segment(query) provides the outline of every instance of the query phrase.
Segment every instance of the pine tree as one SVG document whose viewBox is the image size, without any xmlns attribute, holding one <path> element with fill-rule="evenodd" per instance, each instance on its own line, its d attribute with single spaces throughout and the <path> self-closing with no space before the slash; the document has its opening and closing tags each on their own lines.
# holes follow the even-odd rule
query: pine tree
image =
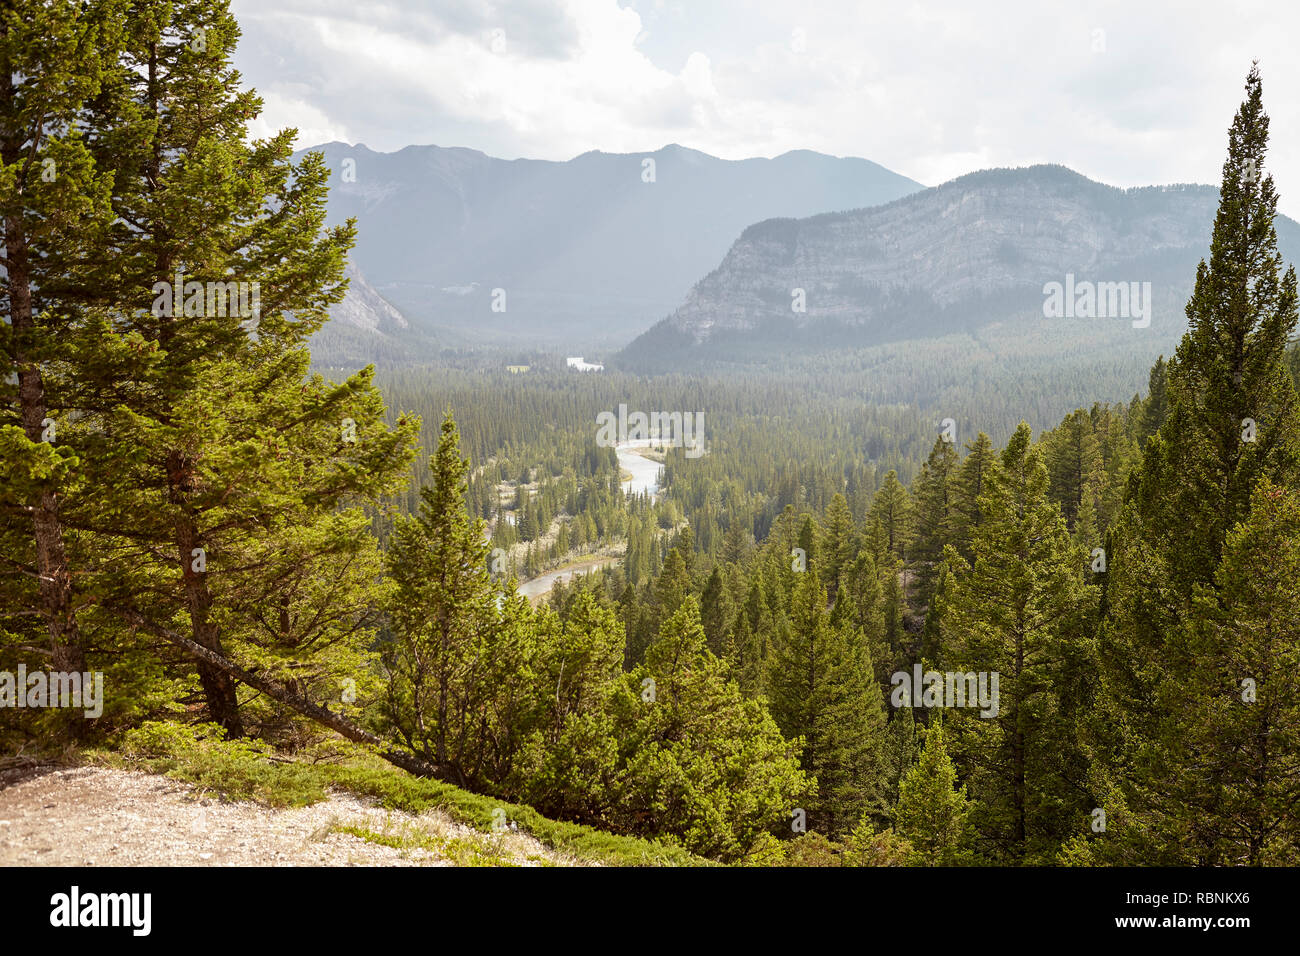
<svg viewBox="0 0 1300 956">
<path fill-rule="evenodd" d="M 1196 772 L 1178 775 L 1166 799 L 1183 824 L 1177 829 L 1178 844 L 1186 860 L 1208 865 L 1294 865 L 1300 861 L 1300 820 L 1294 810 L 1300 803 L 1300 601 L 1300 495 L 1261 479 L 1248 518 L 1236 526 L 1228 538 L 1214 588 L 1200 587 L 1182 629 L 1193 663 L 1185 704 L 1168 714 L 1168 725 L 1160 734 L 1184 741 L 1186 749 L 1196 755 Z"/>
<path fill-rule="evenodd" d="M 516 679 L 521 683 L 518 706 L 490 723 L 500 729 L 488 750 L 504 771 L 504 792 L 524 800 L 547 814 L 563 818 L 597 821 L 603 818 L 617 799 L 617 788 L 610 785 L 617 775 L 618 741 L 609 701 L 618 692 L 623 664 L 623 634 L 611 609 L 599 606 L 589 594 L 580 594 L 561 620 L 545 608 L 523 627 L 519 646 L 527 652 L 515 655 L 517 666 L 496 678 Z M 488 699 L 501 697 L 495 689 Z"/>
<path fill-rule="evenodd" d="M 113 218 L 108 192 L 112 176 L 93 161 L 82 123 L 88 105 L 116 65 L 125 10 L 123 3 L 9 3 L 0 14 L 0 219 L 4 250 L 0 290 L 6 322 L 0 322 L 0 545 L 0 607 L 0 631 L 26 632 L 29 622 L 7 614 L 7 608 L 39 608 L 52 668 L 61 671 L 85 671 L 85 651 L 74 589 L 72 545 L 62 512 L 66 500 L 94 463 L 87 460 L 75 420 L 74 396 L 52 376 L 55 369 L 91 369 L 112 350 L 102 341 L 100 322 L 87 321 L 76 291 L 97 278 L 98 249 Z"/>
<path fill-rule="evenodd" d="M 909 637 L 906 626 L 906 603 L 902 582 L 903 570 L 900 562 L 895 560 L 887 563 L 880 570 L 882 595 L 883 643 L 891 652 L 894 664 L 901 662 L 907 658 L 910 647 Z"/>
<path fill-rule="evenodd" d="M 953 709 L 949 718 L 953 750 L 971 781 L 972 795 L 983 805 L 977 828 L 1000 852 L 1014 859 L 1052 857 L 1074 822 L 1081 787 L 1087 773 L 1076 732 L 1077 711 L 1092 668 L 1090 650 L 1095 609 L 1095 589 L 1084 583 L 1084 556 L 1071 543 L 1058 508 L 1047 499 L 1048 475 L 1040 450 L 1031 445 L 1029 426 L 1022 423 L 988 476 L 980 502 L 983 519 L 973 539 L 974 563 L 969 565 L 951 548 L 948 553 L 950 572 L 938 601 L 941 626 L 941 662 L 949 672 L 999 675 L 996 714 L 976 709 Z"/>
<path fill-rule="evenodd" d="M 703 621 L 710 649 L 716 656 L 724 657 L 730 640 L 730 629 L 735 617 L 735 610 L 721 567 L 715 566 L 711 573 L 701 597 L 702 613 Z"/>
<path fill-rule="evenodd" d="M 888 723 L 884 747 L 884 796 L 887 805 L 892 808 L 899 802 L 902 784 L 914 766 L 921 751 L 921 736 L 914 719 L 912 706 L 904 706 L 895 710 Z"/>
<path fill-rule="evenodd" d="M 241 91 L 229 61 L 238 30 L 223 2 L 142 3 L 124 20 L 121 48 L 84 111 L 89 156 L 103 170 L 111 227 L 97 236 L 94 275 L 71 290 L 54 279 L 43 286 L 78 311 L 80 333 L 96 343 L 59 367 L 84 461 L 97 471 L 69 501 L 80 533 L 93 544 L 79 571 L 108 665 L 138 657 L 148 644 L 138 627 L 164 634 L 178 612 L 188 616 L 192 641 L 223 659 L 239 658 L 300 696 L 336 696 L 341 680 L 364 680 L 379 562 L 361 507 L 396 489 L 408 465 L 416 421 L 389 430 L 368 370 L 339 385 L 308 377 L 306 342 L 344 292 L 339 280 L 352 229 L 324 230 L 325 171 L 318 156 L 292 165 L 292 132 L 249 145 L 243 128 L 261 106 L 255 94 Z M 196 665 L 210 716 L 236 736 L 243 728 L 236 686 L 228 670 L 201 657 Z"/>
<path fill-rule="evenodd" d="M 1258 69 L 1251 68 L 1245 98 L 1232 123 L 1208 264 L 1202 260 L 1187 311 L 1190 326 L 1168 368 L 1168 415 L 1147 443 L 1112 537 L 1107 586 L 1108 616 L 1100 656 L 1103 667 L 1099 707 L 1090 724 L 1098 757 L 1095 787 L 1126 812 L 1125 840 L 1108 841 L 1125 861 L 1176 862 L 1211 849 L 1182 846 L 1185 834 L 1227 826 L 1220 817 L 1192 820 L 1207 808 L 1169 803 L 1166 796 L 1199 772 L 1203 756 L 1189 748 L 1170 716 L 1200 705 L 1194 698 L 1206 661 L 1226 660 L 1225 650 L 1204 646 L 1209 635 L 1233 641 L 1232 629 L 1209 631 L 1194 641 L 1182 622 L 1196 618 L 1198 595 L 1221 590 L 1225 547 L 1233 528 L 1250 515 L 1250 495 L 1262 478 L 1282 487 L 1295 487 L 1300 444 L 1295 391 L 1285 363 L 1285 348 L 1298 320 L 1295 268 L 1282 272 L 1273 222 L 1278 202 L 1271 175 L 1262 173 L 1269 130 Z"/>
<path fill-rule="evenodd" d="M 687 574 L 691 574 L 694 568 L 695 556 L 695 537 L 689 525 L 685 525 L 678 535 L 674 547 L 682 557 Z"/>
<path fill-rule="evenodd" d="M 864 548 L 842 576 L 844 583 L 836 603 L 837 612 L 842 603 L 851 608 L 855 626 L 863 633 L 870 662 L 870 668 L 881 690 L 881 700 L 886 699 L 889 686 L 889 675 L 894 671 L 895 653 L 890 643 L 891 635 L 886 622 L 885 598 L 879 573 L 869 551 Z M 901 615 L 895 620 L 901 633 Z"/>
<path fill-rule="evenodd" d="M 885 719 L 865 637 L 847 612 L 833 625 L 826 612 L 825 593 L 815 568 L 801 575 L 788 631 L 779 639 L 770 660 L 767 688 L 774 718 L 788 738 L 801 737 L 804 742 L 802 767 L 818 780 L 819 792 L 810 817 L 832 834 L 848 831 L 865 813 L 882 809 L 882 748 Z"/>
<path fill-rule="evenodd" d="M 1095 494 L 1101 482 L 1101 456 L 1091 417 L 1082 410 L 1077 410 L 1065 418 L 1062 424 L 1043 438 L 1045 456 L 1050 477 L 1049 496 L 1060 508 L 1070 531 L 1074 532 L 1081 518 L 1086 521 L 1090 510 L 1095 522 Z"/>
<path fill-rule="evenodd" d="M 815 520 L 810 514 L 804 517 L 797 539 L 797 547 L 803 551 L 806 568 L 820 567 L 819 563 L 820 555 L 818 548 L 818 541 L 820 537 L 820 531 Z"/>
<path fill-rule="evenodd" d="M 1138 421 L 1137 436 L 1138 446 L 1143 446 L 1152 435 L 1156 434 L 1168 414 L 1169 406 L 1167 386 L 1168 382 L 1168 367 L 1163 355 L 1157 359 L 1149 374 L 1147 397 L 1142 404 L 1137 416 Z"/>
<path fill-rule="evenodd" d="M 733 514 L 728 521 L 727 529 L 724 535 L 721 559 L 726 563 L 738 565 L 742 564 L 748 556 L 753 547 L 752 533 L 744 525 L 738 515 Z"/>
<path fill-rule="evenodd" d="M 912 865 L 941 866 L 961 865 L 971 861 L 968 820 L 971 810 L 965 786 L 957 787 L 957 772 L 945 746 L 943 723 L 937 722 L 928 729 L 919 761 L 907 774 L 899 789 L 899 799 L 893 813 L 896 833 L 912 845 Z"/>
<path fill-rule="evenodd" d="M 842 583 L 842 577 L 850 568 L 857 555 L 859 547 L 858 536 L 847 502 L 843 494 L 835 493 L 827 510 L 820 543 L 816 546 L 824 564 L 823 573 L 833 599 Z"/>
<path fill-rule="evenodd" d="M 736 684 L 727 679 L 727 667 L 708 651 L 695 597 L 688 596 L 647 649 L 645 664 L 626 676 L 625 693 L 618 700 L 618 737 L 629 758 L 619 773 L 619 801 L 610 813 L 621 830 L 667 837 L 699 853 L 736 861 L 764 841 L 770 831 L 789 821 L 791 810 L 802 805 L 811 785 L 761 700 L 743 698 Z"/>
<path fill-rule="evenodd" d="M 911 503 L 907 491 L 898 480 L 896 472 L 891 469 L 874 497 L 868 515 L 868 523 L 875 528 L 877 552 L 874 556 L 879 564 L 892 557 L 902 559 L 909 534 L 911 515 Z"/>
<path fill-rule="evenodd" d="M 959 462 L 954 444 L 939 437 L 913 487 L 911 541 L 908 549 L 909 565 L 915 576 L 915 607 L 919 609 L 929 608 L 945 547 L 954 542 L 955 534 L 957 496 L 955 487 Z"/>
<path fill-rule="evenodd" d="M 672 616 L 691 591 L 691 584 L 684 557 L 676 547 L 669 551 L 662 570 L 655 583 L 656 605 L 660 620 L 663 621 Z"/>
<path fill-rule="evenodd" d="M 487 549 L 480 520 L 471 523 L 463 502 L 468 462 L 460 457 L 458 431 L 450 413 L 443 421 L 438 448 L 430 463 L 432 486 L 422 487 L 419 514 L 399 519 L 386 561 L 388 574 L 395 586 L 388 610 L 394 639 L 384 653 L 391 676 L 387 716 L 406 743 L 453 778 L 465 782 L 474 776 L 465 759 L 464 734 L 475 730 L 469 720 L 484 692 L 486 653 L 496 621 L 495 590 L 487 570 Z"/>
<path fill-rule="evenodd" d="M 987 434 L 980 432 L 974 443 L 967 446 L 968 453 L 961 465 L 955 482 L 956 516 L 954 520 L 954 543 L 959 553 L 968 560 L 972 560 L 971 541 L 976 528 L 983 522 L 979 504 L 987 475 L 997 456 L 991 440 Z"/>
</svg>

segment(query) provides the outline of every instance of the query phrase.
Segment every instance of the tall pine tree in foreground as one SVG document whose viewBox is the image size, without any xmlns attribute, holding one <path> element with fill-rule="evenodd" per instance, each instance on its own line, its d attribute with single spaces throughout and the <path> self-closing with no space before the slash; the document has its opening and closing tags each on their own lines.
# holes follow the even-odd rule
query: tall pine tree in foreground
<svg viewBox="0 0 1300 956">
<path fill-rule="evenodd" d="M 1252 67 L 1246 82 L 1246 96 L 1232 124 L 1208 263 L 1202 260 L 1186 311 L 1190 326 L 1167 370 L 1167 415 L 1146 445 L 1114 532 L 1108 587 L 1109 611 L 1101 646 L 1103 688 L 1092 726 L 1096 757 L 1094 788 L 1101 795 L 1111 823 L 1098 851 L 1105 858 L 1134 863 L 1205 864 L 1259 861 L 1258 835 L 1233 823 L 1232 790 L 1245 784 L 1234 769 L 1240 736 L 1217 721 L 1240 720 L 1209 703 L 1239 692 L 1242 679 L 1264 680 L 1262 674 L 1231 673 L 1232 645 L 1258 642 L 1251 633 L 1253 614 L 1239 602 L 1242 592 L 1260 584 L 1236 580 L 1225 552 L 1238 524 L 1251 518 L 1251 496 L 1262 480 L 1283 488 L 1295 488 L 1300 450 L 1295 391 L 1283 355 L 1298 318 L 1295 267 L 1283 271 L 1273 223 L 1278 199 L 1271 175 L 1263 174 L 1269 128 L 1258 70 Z M 1236 620 L 1214 615 L 1201 627 L 1187 627 L 1215 603 L 1242 612 Z M 1254 785 L 1266 789 L 1288 771 L 1277 762 Z M 1275 652 L 1280 656 L 1300 635 L 1281 627 Z M 1202 732 L 1189 736 L 1188 720 L 1202 725 Z M 1274 685 L 1261 699 L 1277 699 Z"/>
<path fill-rule="evenodd" d="M 116 65 L 124 7 L 122 3 L 6 2 L 0 13 L 0 225 L 4 250 L 0 262 L 0 551 L 0 645 L 43 645 L 40 666 L 75 672 L 85 669 L 85 652 L 73 575 L 76 562 L 64 508 L 69 494 L 85 477 L 79 469 L 85 454 L 70 430 L 68 396 L 52 382 L 50 370 L 100 358 L 103 352 L 95 329 L 67 293 L 91 282 L 103 237 L 114 215 L 108 200 L 112 176 L 96 166 L 82 126 L 88 105 Z"/>
<path fill-rule="evenodd" d="M 372 676 L 367 657 L 379 594 L 380 560 L 363 506 L 373 506 L 405 478 L 417 422 L 386 426 L 383 403 L 366 369 L 339 385 L 309 374 L 308 342 L 343 295 L 343 258 L 355 235 L 351 226 L 325 227 L 326 170 L 318 154 L 292 163 L 294 130 L 250 142 L 246 127 L 261 105 L 230 64 L 239 31 L 225 0 L 201 0 L 180 4 L 142 0 L 132 9 L 119 66 L 103 83 L 88 118 L 96 161 L 115 172 L 111 196 L 116 219 L 104 251 L 105 269 L 86 294 L 88 303 L 111 314 L 102 336 L 115 347 L 103 369 L 80 365 L 82 381 L 104 383 L 84 393 L 81 411 L 98 437 L 95 461 L 108 478 L 85 488 L 87 523 L 102 559 L 90 578 L 98 597 L 96 622 L 108 634 L 115 620 L 114 651 L 134 653 L 139 627 L 153 639 L 169 630 L 183 631 L 195 644 L 316 700 L 339 700 Z M 246 730 L 237 678 L 202 656 L 194 663 L 207 713 L 233 735 Z M 286 715 L 274 706 L 257 717 L 277 725 Z"/>
<path fill-rule="evenodd" d="M 1052 857 L 1079 809 L 1086 772 L 1075 729 L 1090 677 L 1096 588 L 1084 583 L 1084 554 L 1071 543 L 1061 511 L 1048 498 L 1049 477 L 1041 449 L 1031 444 L 1029 427 L 1022 423 L 985 480 L 979 506 L 984 519 L 973 535 L 974 562 L 969 564 L 950 546 L 947 557 L 951 570 L 937 599 L 941 628 L 941 661 L 948 672 L 998 674 L 996 713 L 987 716 L 971 705 L 952 710 L 946 720 L 952 752 L 981 808 L 971 821 L 996 858 L 1037 863 Z"/>
<path fill-rule="evenodd" d="M 491 633 L 497 625 L 496 591 L 487 569 L 488 548 L 481 519 L 471 522 L 465 507 L 469 463 L 460 456 L 458 431 L 450 412 L 443 421 L 438 448 L 430 464 L 432 484 L 422 488 L 419 513 L 399 519 L 386 559 L 388 574 L 395 586 L 388 609 L 394 638 L 385 649 L 385 662 L 390 672 L 388 710 L 390 723 L 407 745 L 440 768 L 445 775 L 464 783 L 476 774 L 464 759 L 466 735 L 477 731 L 471 719 L 477 715 L 479 699 L 491 691 L 487 684 Z"/>
</svg>

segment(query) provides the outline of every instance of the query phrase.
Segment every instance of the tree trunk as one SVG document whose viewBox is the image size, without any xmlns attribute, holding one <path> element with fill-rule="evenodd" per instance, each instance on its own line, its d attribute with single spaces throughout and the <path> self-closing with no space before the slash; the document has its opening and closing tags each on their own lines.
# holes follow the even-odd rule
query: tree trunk
<svg viewBox="0 0 1300 956">
<path fill-rule="evenodd" d="M 34 503 L 33 520 L 41 607 L 50 638 L 53 669 L 68 672 L 85 670 L 84 654 L 73 607 L 71 575 L 67 560 L 57 492 L 47 485 Z M 15 344 L 13 358 L 19 381 L 19 407 L 22 424 L 28 440 L 41 441 L 48 410 L 43 378 L 36 360 L 27 354 L 25 341 L 35 330 L 26 228 L 21 213 L 10 210 L 4 217 L 4 267 L 7 272 L 11 328 Z M 16 164 L 21 158 L 23 144 L 17 131 L 7 130 L 0 150 L 7 165 Z M 12 77 L 7 65 L 0 72 L 0 97 L 10 101 L 14 94 Z M 27 175 L 24 168 L 17 175 Z"/>
<path fill-rule="evenodd" d="M 443 777 L 439 767 L 407 752 L 389 747 L 383 740 L 359 727 L 340 714 L 333 713 L 326 707 L 311 703 L 301 693 L 247 671 L 225 657 L 168 628 L 155 624 L 133 609 L 110 609 L 121 618 L 185 650 L 204 666 L 220 672 L 232 683 L 239 681 L 263 693 L 354 742 L 374 747 L 383 759 L 416 776 L 438 778 Z"/>
<path fill-rule="evenodd" d="M 198 530 L 187 508 L 187 496 L 192 484 L 193 463 L 175 449 L 168 453 L 167 468 L 169 500 L 184 509 L 175 526 L 176 544 L 183 575 L 185 598 L 191 618 L 194 642 L 224 659 L 225 655 L 217 626 L 209 619 L 213 598 L 206 581 L 207 570 L 196 571 L 194 552 L 201 547 Z M 242 737 L 244 732 L 238 707 L 237 686 L 229 671 L 213 664 L 200 656 L 198 660 L 198 670 L 206 701 L 213 720 L 219 724 L 233 737 Z"/>
</svg>

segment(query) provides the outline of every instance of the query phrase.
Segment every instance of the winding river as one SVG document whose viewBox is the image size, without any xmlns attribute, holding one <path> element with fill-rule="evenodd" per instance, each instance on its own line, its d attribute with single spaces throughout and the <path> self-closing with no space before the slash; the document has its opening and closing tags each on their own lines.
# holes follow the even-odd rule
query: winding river
<svg viewBox="0 0 1300 956">
<path fill-rule="evenodd" d="M 660 463 L 637 453 L 636 449 L 647 448 L 662 443 L 655 439 L 637 439 L 619 443 L 615 449 L 620 468 L 632 475 L 631 480 L 624 483 L 626 492 L 638 494 L 649 492 L 653 498 L 657 497 L 659 474 L 662 467 Z"/>
<path fill-rule="evenodd" d="M 657 497 L 661 464 L 638 453 L 635 449 L 653 447 L 655 440 L 630 440 L 615 447 L 620 469 L 631 474 L 631 479 L 623 483 L 625 492 L 639 494 L 649 493 L 652 498 Z M 598 557 L 572 566 L 551 571 L 519 584 L 519 592 L 535 602 L 548 593 L 557 582 L 568 583 L 576 577 L 589 573 L 596 569 L 612 566 L 618 563 L 618 558 Z"/>
</svg>

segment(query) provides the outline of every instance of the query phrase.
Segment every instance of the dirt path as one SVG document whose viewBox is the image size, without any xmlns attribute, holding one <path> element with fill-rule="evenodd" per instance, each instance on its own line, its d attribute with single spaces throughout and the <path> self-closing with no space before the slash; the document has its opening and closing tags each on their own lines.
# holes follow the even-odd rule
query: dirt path
<svg viewBox="0 0 1300 956">
<path fill-rule="evenodd" d="M 226 803 L 196 796 L 191 786 L 162 776 L 104 768 L 76 768 L 42 773 L 0 791 L 0 866 L 179 865 L 183 866 L 354 865 L 414 866 L 421 865 L 571 865 L 566 860 L 527 835 L 516 833 L 485 833 L 463 825 L 437 810 L 416 815 L 384 809 L 354 795 L 334 793 L 328 800 L 303 808 L 275 809 L 252 803 Z"/>
</svg>

